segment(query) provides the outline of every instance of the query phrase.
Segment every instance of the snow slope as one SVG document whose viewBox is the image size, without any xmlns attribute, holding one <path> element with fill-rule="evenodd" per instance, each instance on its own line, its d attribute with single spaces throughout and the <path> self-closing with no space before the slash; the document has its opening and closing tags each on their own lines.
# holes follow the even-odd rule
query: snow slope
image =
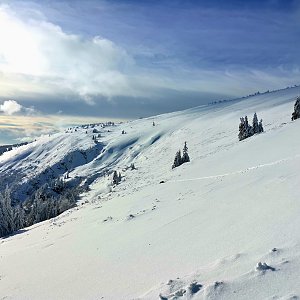
<svg viewBox="0 0 300 300">
<path fill-rule="evenodd" d="M 113 127 L 97 128 L 101 133 L 98 144 L 92 140 L 92 128 L 75 130 L 42 137 L 35 142 L 5 153 L 0 158 L 0 174 L 10 183 L 18 182 L 20 199 L 33 178 L 46 181 L 49 176 L 63 176 L 68 168 L 71 181 L 80 177 L 91 189 L 82 195 L 82 199 L 78 206 L 53 219 L 31 226 L 10 237 L 0 240 L 0 299 L 242 299 L 300 299 L 300 201 L 299 197 L 300 175 L 300 121 L 290 122 L 295 97 L 300 94 L 300 87 L 255 96 L 237 101 L 201 107 L 121 124 Z M 241 142 L 237 140 L 239 118 L 247 114 L 250 119 L 255 111 L 264 121 L 265 133 L 254 136 Z M 188 145 L 191 162 L 171 170 L 176 151 L 183 146 L 185 140 Z M 113 170 L 121 171 L 123 177 L 121 184 L 115 187 L 111 186 L 111 176 L 105 176 Z M 260 261 L 269 265 L 271 269 L 255 268 Z M 127 168 L 133 162 L 138 170 L 131 170 Z M 121 135 L 122 129 L 128 133 Z"/>
</svg>

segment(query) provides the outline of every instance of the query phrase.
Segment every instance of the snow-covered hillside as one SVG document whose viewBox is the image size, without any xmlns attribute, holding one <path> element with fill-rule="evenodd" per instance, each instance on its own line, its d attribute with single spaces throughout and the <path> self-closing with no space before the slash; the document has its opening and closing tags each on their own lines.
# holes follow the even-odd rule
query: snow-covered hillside
<svg viewBox="0 0 300 300">
<path fill-rule="evenodd" d="M 290 122 L 296 95 L 300 94 L 298 87 L 221 104 L 205 106 L 102 128 L 101 126 L 74 129 L 41 138 L 34 142 L 5 153 L 0 158 L 0 175 L 8 184 L 19 184 L 18 198 L 23 199 L 33 181 L 46 182 L 52 177 L 68 175 L 67 181 L 79 182 L 90 189 L 82 195 L 78 206 L 53 219 L 36 224 L 0 241 L 0 299 L 208 299 L 300 299 L 300 194 L 300 121 Z M 255 112 L 263 119 L 265 132 L 239 142 L 237 136 L 240 117 L 247 115 L 251 118 Z M 187 141 L 191 162 L 174 169 L 170 169 L 176 152 Z M 122 182 L 115 187 L 111 184 L 113 169 L 122 173 Z M 267 264 L 270 268 L 256 266 L 259 262 Z M 97 144 L 91 137 L 100 134 Z M 137 170 L 128 168 L 132 162 Z M 99 133 L 92 133 L 95 128 Z"/>
</svg>

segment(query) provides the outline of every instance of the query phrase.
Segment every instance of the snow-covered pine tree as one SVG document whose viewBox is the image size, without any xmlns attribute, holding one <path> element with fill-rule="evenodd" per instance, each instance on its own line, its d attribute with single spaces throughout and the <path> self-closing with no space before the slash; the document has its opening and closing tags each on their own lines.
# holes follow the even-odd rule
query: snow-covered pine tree
<svg viewBox="0 0 300 300">
<path fill-rule="evenodd" d="M 246 130 L 246 138 L 250 137 L 254 134 L 253 129 L 253 128 L 250 124 L 249 126 L 248 118 L 249 117 L 245 116 L 245 122 L 246 128 L 245 126 Z"/>
<path fill-rule="evenodd" d="M 183 153 L 181 161 L 182 163 L 189 162 L 190 162 L 190 159 L 188 153 L 188 149 L 187 144 L 185 141 L 183 149 Z"/>
<path fill-rule="evenodd" d="M 174 161 L 172 167 L 172 169 L 177 167 L 181 165 L 182 163 L 181 151 L 179 150 L 178 150 L 175 156 Z"/>
<path fill-rule="evenodd" d="M 259 127 L 258 120 L 256 112 L 255 111 L 253 118 L 252 126 L 253 130 L 253 134 L 256 134 L 260 132 L 259 129 Z"/>
<path fill-rule="evenodd" d="M 248 117 L 246 115 L 245 118 L 240 118 L 239 131 L 238 137 L 240 141 L 252 136 L 254 133 L 253 127 L 249 125 L 248 121 Z"/>
<path fill-rule="evenodd" d="M 14 213 L 13 218 L 15 229 L 16 230 L 23 228 L 25 225 L 25 214 L 24 209 L 20 203 L 19 205 L 15 206 L 14 209 Z"/>
<path fill-rule="evenodd" d="M 300 97 L 299 95 L 296 99 L 296 101 L 294 105 L 294 112 L 292 114 L 292 119 L 291 117 L 292 121 L 293 121 L 299 118 L 300 118 Z"/>
<path fill-rule="evenodd" d="M 259 126 L 259 133 L 265 132 L 264 131 L 262 122 L 264 121 L 261 119 L 258 126 Z"/>
<path fill-rule="evenodd" d="M 11 203 L 11 196 L 9 188 L 7 186 L 2 194 L 0 191 L 0 236 L 4 236 L 9 234 L 13 232 L 15 229 L 13 214 L 13 209 Z"/>
<path fill-rule="evenodd" d="M 239 133 L 238 135 L 239 141 L 243 140 L 247 137 L 246 134 L 245 120 L 242 116 L 240 119 L 239 129 Z"/>
<path fill-rule="evenodd" d="M 45 210 L 45 206 L 46 194 L 47 184 L 40 187 L 40 188 L 36 190 L 33 196 L 33 200 L 31 210 L 29 216 L 29 224 L 32 224 L 43 221 L 44 219 Z"/>
</svg>

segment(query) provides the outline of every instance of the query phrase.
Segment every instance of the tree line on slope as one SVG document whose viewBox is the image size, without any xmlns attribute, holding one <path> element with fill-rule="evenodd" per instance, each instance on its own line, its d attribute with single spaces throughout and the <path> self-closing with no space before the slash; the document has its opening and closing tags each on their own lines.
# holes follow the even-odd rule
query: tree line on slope
<svg viewBox="0 0 300 300">
<path fill-rule="evenodd" d="M 258 134 L 264 132 L 262 121 L 262 119 L 258 122 L 257 114 L 255 112 L 254 114 L 252 124 L 252 126 L 249 124 L 247 116 L 240 118 L 239 131 L 238 137 L 240 141 L 250 137 L 254 135 L 254 134 Z M 291 120 L 293 121 L 300 118 L 300 96 L 298 96 L 294 105 L 294 111 L 292 114 Z"/>
<path fill-rule="evenodd" d="M 74 207 L 78 199 L 80 189 L 76 186 L 69 186 L 63 179 L 54 179 L 38 188 L 31 196 L 21 203 L 17 203 L 13 206 L 12 195 L 12 189 L 7 186 L 0 194 L 0 237 L 6 236 L 20 229 L 57 216 L 68 209 Z"/>
<path fill-rule="evenodd" d="M 0 146 L 0 155 L 2 155 L 4 153 L 8 151 L 10 151 L 14 148 L 20 147 L 21 146 L 26 145 L 30 142 L 24 142 L 22 143 L 10 145 L 4 145 Z"/>
</svg>

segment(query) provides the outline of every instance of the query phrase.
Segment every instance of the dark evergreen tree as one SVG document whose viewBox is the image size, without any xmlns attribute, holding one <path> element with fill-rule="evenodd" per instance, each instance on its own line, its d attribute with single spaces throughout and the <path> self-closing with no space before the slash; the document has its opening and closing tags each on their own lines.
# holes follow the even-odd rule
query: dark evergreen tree
<svg viewBox="0 0 300 300">
<path fill-rule="evenodd" d="M 242 118 L 240 118 L 239 130 L 239 134 L 238 135 L 239 141 L 243 140 L 247 138 L 247 132 L 245 120 L 242 116 Z"/>
<path fill-rule="evenodd" d="M 254 134 L 253 131 L 253 130 L 252 126 L 249 125 L 248 118 L 249 117 L 245 116 L 245 124 L 246 134 L 246 138 L 250 137 L 251 136 Z"/>
<path fill-rule="evenodd" d="M 253 130 L 253 134 L 256 134 L 260 132 L 259 129 L 259 127 L 258 120 L 256 112 L 255 111 L 253 118 L 252 126 Z"/>
<path fill-rule="evenodd" d="M 13 232 L 15 230 L 14 219 L 13 209 L 11 203 L 11 196 L 9 188 L 8 189 L 8 185 L 2 193 L 0 191 L 0 236 L 4 236 L 9 234 Z"/>
<path fill-rule="evenodd" d="M 175 156 L 174 161 L 172 167 L 172 169 L 177 167 L 181 165 L 182 163 L 181 151 L 179 150 L 178 150 Z"/>
<path fill-rule="evenodd" d="M 187 144 L 185 141 L 183 149 L 183 153 L 181 161 L 182 163 L 189 162 L 190 162 L 190 159 L 188 153 L 188 149 Z"/>
<path fill-rule="evenodd" d="M 294 112 L 292 114 L 292 119 L 291 117 L 292 121 L 293 121 L 299 118 L 300 118 L 300 96 L 298 96 L 294 105 Z"/>
<path fill-rule="evenodd" d="M 262 122 L 264 120 L 261 119 L 258 126 L 259 128 L 259 133 L 265 132 L 264 131 L 264 130 Z"/>
<path fill-rule="evenodd" d="M 114 185 L 120 184 L 119 183 L 119 176 L 116 170 L 115 172 L 114 170 L 113 177 L 112 181 Z"/>
<path fill-rule="evenodd" d="M 15 230 L 17 230 L 23 228 L 25 225 L 25 213 L 24 209 L 20 203 L 19 205 L 15 206 L 14 208 L 13 223 L 14 221 Z"/>
</svg>

